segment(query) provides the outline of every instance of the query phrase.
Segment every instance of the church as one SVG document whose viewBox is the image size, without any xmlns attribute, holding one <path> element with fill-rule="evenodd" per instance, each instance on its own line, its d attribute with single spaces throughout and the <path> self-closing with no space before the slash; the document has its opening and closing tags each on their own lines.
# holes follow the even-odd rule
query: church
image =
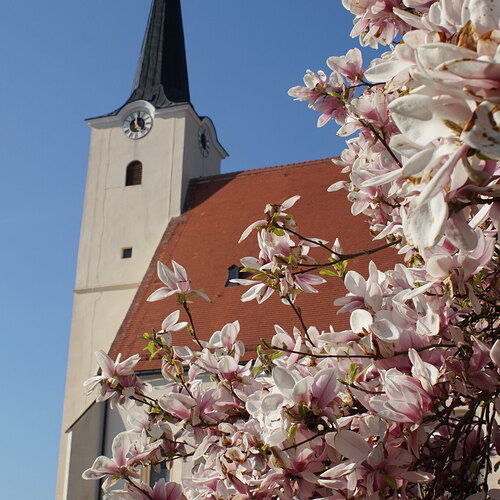
<svg viewBox="0 0 500 500">
<path fill-rule="evenodd" d="M 143 333 L 160 329 L 161 321 L 178 306 L 172 297 L 160 302 L 146 302 L 146 298 L 160 285 L 155 271 L 158 260 L 170 266 L 173 259 L 186 267 L 194 289 L 202 289 L 211 299 L 210 303 L 198 299 L 191 307 L 198 332 L 205 341 L 226 323 L 239 319 L 242 339 L 250 355 L 254 354 L 261 338 L 271 338 L 276 322 L 284 328 L 292 328 L 296 321 L 292 311 L 274 297 L 262 304 L 240 302 L 244 288 L 229 281 L 240 275 L 240 258 L 259 254 L 255 238 L 248 238 L 238 245 L 239 236 L 248 224 L 260 218 L 267 203 L 280 203 L 295 194 L 302 197 L 292 210 L 303 235 L 333 240 L 338 236 L 346 254 L 375 247 L 364 221 L 351 215 L 350 204 L 343 193 L 327 193 L 318 180 L 328 178 L 332 183 L 345 178 L 329 159 L 221 174 L 221 162 L 227 155 L 210 118 L 198 115 L 190 99 L 180 0 L 153 0 L 132 93 L 120 108 L 111 113 L 86 120 L 91 130 L 88 169 L 77 266 L 58 472 L 57 498 L 61 500 L 96 500 L 102 498 L 98 481 L 83 481 L 81 474 L 99 454 L 110 455 L 112 438 L 129 425 L 123 412 L 95 402 L 95 395 L 85 395 L 82 383 L 98 371 L 94 351 L 105 350 L 113 359 L 120 352 L 123 359 L 141 352 L 140 376 L 153 383 L 160 378 L 160 362 L 148 360 Z M 320 295 L 302 294 L 298 299 L 305 318 L 319 328 L 328 329 L 331 324 L 338 330 L 347 327 L 348 317 L 337 314 L 332 300 L 346 293 L 341 279 L 336 278 L 321 286 Z M 383 250 L 374 258 L 381 269 L 391 267 L 397 258 L 392 250 Z M 365 274 L 371 257 L 365 256 L 349 263 L 349 268 Z M 180 333 L 173 343 L 181 345 L 193 345 L 188 333 Z M 179 463 L 179 470 L 170 471 L 171 479 L 179 479 L 183 473 Z"/>
</svg>

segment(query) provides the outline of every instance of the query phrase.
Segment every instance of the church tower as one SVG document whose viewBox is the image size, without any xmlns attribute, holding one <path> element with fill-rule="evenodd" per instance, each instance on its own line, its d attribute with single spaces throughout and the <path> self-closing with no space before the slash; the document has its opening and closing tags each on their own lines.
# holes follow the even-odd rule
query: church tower
<svg viewBox="0 0 500 500">
<path fill-rule="evenodd" d="M 81 498 L 74 492 L 69 491 L 73 472 L 81 474 L 71 462 L 77 455 L 71 428 L 84 414 L 96 396 L 84 396 L 83 381 L 95 374 L 97 365 L 94 356 L 96 350 L 108 350 L 122 322 L 151 259 L 171 218 L 181 214 L 190 179 L 219 174 L 221 160 L 228 155 L 218 141 L 213 123 L 206 117 L 199 117 L 191 105 L 183 33 L 180 0 L 153 0 L 132 92 L 125 104 L 112 113 L 87 120 L 91 133 L 88 170 L 79 247 L 68 363 L 57 493 L 57 499 Z M 78 441 L 86 444 L 94 437 L 80 435 Z"/>
</svg>

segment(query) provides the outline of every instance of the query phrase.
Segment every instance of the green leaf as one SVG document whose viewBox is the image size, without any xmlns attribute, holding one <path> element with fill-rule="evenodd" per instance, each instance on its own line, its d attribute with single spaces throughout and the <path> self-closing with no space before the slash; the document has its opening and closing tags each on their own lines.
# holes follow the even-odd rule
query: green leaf
<svg viewBox="0 0 500 500">
<path fill-rule="evenodd" d="M 302 419 L 303 419 L 306 417 L 308 409 L 307 410 L 307 405 L 302 401 L 300 401 L 299 406 L 299 414 Z"/>
<path fill-rule="evenodd" d="M 382 471 L 382 474 L 384 478 L 387 483 L 391 488 L 396 489 L 397 485 L 395 480 L 392 476 L 388 475 L 385 471 Z"/>
<path fill-rule="evenodd" d="M 253 370 L 253 376 L 255 379 L 260 372 L 264 370 L 263 366 L 261 365 L 257 366 L 255 366 Z"/>
<path fill-rule="evenodd" d="M 261 342 L 265 347 L 269 349 L 273 349 L 273 346 L 266 341 L 266 340 L 262 338 L 261 341 Z M 263 352 L 262 347 L 260 344 L 258 347 L 257 345 L 257 353 Z M 260 352 L 259 350 L 260 348 Z"/>
<path fill-rule="evenodd" d="M 357 376 L 358 367 L 355 363 L 351 363 L 350 368 L 349 366 L 348 379 L 349 383 L 353 383 L 356 380 Z"/>
<path fill-rule="evenodd" d="M 277 351 L 270 355 L 270 360 L 273 361 L 278 358 L 282 356 L 283 354 L 283 352 L 281 351 Z"/>
<path fill-rule="evenodd" d="M 336 277 L 339 275 L 328 269 L 321 269 L 319 272 L 320 275 L 324 275 Z"/>
</svg>

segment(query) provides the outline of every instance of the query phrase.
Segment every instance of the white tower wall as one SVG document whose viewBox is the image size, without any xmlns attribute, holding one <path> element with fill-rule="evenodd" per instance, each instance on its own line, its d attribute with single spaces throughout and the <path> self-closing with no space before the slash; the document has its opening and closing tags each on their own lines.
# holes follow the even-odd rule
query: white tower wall
<svg viewBox="0 0 500 500">
<path fill-rule="evenodd" d="M 64 493 L 69 478 L 68 447 L 70 441 L 67 431 L 95 399 L 95 395 L 85 396 L 82 383 L 97 372 L 94 351 L 101 349 L 108 352 L 161 238 L 171 218 L 181 213 L 190 179 L 202 176 L 214 175 L 220 173 L 220 162 L 227 154 L 217 141 L 214 126 L 208 118 L 200 119 L 188 103 L 158 110 L 145 101 L 136 101 L 124 107 L 117 116 L 110 116 L 88 120 L 91 132 L 88 172 L 79 248 L 68 362 L 57 498 L 72 498 Z M 152 128 L 145 137 L 135 140 L 130 139 L 122 132 L 122 124 L 125 117 L 137 109 L 148 111 L 154 119 Z M 140 161 L 143 165 L 141 185 L 125 186 L 126 167 L 133 161 Z M 200 151 L 198 133 L 203 126 L 210 141 L 210 150 L 207 157 Z M 132 258 L 122 258 L 122 248 L 132 248 Z"/>
</svg>

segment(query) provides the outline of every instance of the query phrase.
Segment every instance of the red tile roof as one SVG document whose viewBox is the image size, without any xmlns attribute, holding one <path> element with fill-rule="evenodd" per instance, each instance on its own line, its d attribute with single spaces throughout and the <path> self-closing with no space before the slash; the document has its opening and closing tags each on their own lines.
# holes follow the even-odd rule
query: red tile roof
<svg viewBox="0 0 500 500">
<path fill-rule="evenodd" d="M 260 306 L 256 301 L 241 303 L 240 296 L 249 288 L 241 286 L 225 287 L 229 267 L 234 264 L 240 265 L 240 257 L 259 255 L 255 232 L 242 243 L 237 243 L 242 231 L 252 222 L 260 218 L 267 203 L 280 203 L 293 195 L 300 194 L 301 198 L 289 212 L 293 214 L 300 227 L 301 234 L 333 241 L 338 236 L 346 254 L 379 246 L 371 240 L 368 228 L 362 216 L 352 217 L 345 190 L 329 194 L 326 190 L 329 185 L 345 177 L 329 159 L 315 161 L 220 175 L 192 181 L 188 195 L 190 202 L 187 210 L 179 217 L 172 219 L 168 226 L 121 327 L 110 350 L 112 358 L 121 351 L 123 358 L 140 352 L 145 357 L 145 341 L 141 337 L 144 332 L 160 329 L 162 320 L 178 306 L 174 297 L 155 302 L 146 302 L 146 298 L 162 285 L 156 274 L 156 264 L 159 259 L 170 267 L 174 259 L 186 268 L 194 289 L 203 289 L 213 301 L 209 304 L 200 298 L 194 299 L 191 309 L 199 339 L 207 340 L 226 323 L 239 319 L 241 326 L 240 339 L 244 341 L 248 351 L 254 351 L 261 338 L 270 338 L 274 333 L 273 325 L 278 324 L 289 331 L 298 321 L 291 308 L 281 303 L 276 293 Z M 346 292 L 340 279 L 331 277 L 325 284 L 319 286 L 320 294 L 300 294 L 296 303 L 302 310 L 305 322 L 326 330 L 330 324 L 338 331 L 348 327 L 349 314 L 338 315 L 332 301 Z M 347 269 L 354 269 L 366 275 L 368 262 L 373 259 L 383 271 L 391 267 L 400 260 L 393 249 L 386 249 L 374 255 L 361 257 L 350 262 Z M 186 331 L 174 334 L 174 344 L 196 347 Z M 142 370 L 159 368 L 159 362 L 141 361 L 138 368 Z M 181 320 L 186 319 L 182 310 Z"/>
</svg>

